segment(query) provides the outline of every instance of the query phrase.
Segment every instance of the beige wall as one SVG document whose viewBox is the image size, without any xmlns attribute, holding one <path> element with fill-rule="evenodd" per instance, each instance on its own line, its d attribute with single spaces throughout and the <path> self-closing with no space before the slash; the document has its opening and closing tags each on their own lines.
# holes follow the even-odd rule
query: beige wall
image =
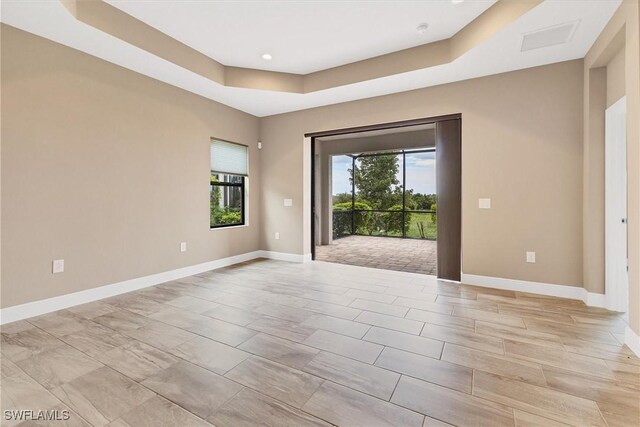
<svg viewBox="0 0 640 427">
<path fill-rule="evenodd" d="M 588 83 L 589 78 L 597 69 L 608 66 L 609 70 L 621 61 L 618 57 L 620 50 L 624 49 L 624 91 L 626 96 L 627 114 L 627 168 L 628 180 L 627 185 L 629 280 L 629 325 L 636 334 L 640 334 L 640 3 L 636 0 L 623 0 L 621 5 L 602 32 L 584 59 L 585 93 L 585 101 L 601 96 L 593 93 L 603 90 Z M 598 158 L 604 147 L 604 140 L 599 129 L 599 123 L 604 123 L 604 108 L 596 112 L 585 103 L 584 130 L 585 128 L 584 151 L 585 165 L 596 165 L 600 162 Z M 585 180 L 584 185 L 585 200 L 596 200 L 601 199 L 600 208 L 604 209 L 604 184 L 600 179 Z M 593 221 L 585 217 L 585 224 L 584 234 L 585 240 L 604 234 L 604 224 L 600 221 Z M 595 257 L 589 260 L 585 255 L 585 262 L 595 262 L 604 267 L 604 258 Z M 597 281 L 598 277 L 589 277 L 585 270 L 585 281 Z M 616 95 L 607 95 L 607 100 L 611 101 Z"/>
<path fill-rule="evenodd" d="M 584 116 L 583 187 L 583 285 L 587 291 L 597 293 L 604 293 L 604 286 L 605 270 L 604 266 L 605 244 L 604 223 L 605 219 L 604 204 L 604 178 L 605 174 L 604 165 L 604 149 L 605 127 L 604 113 L 606 106 L 606 95 L 607 75 L 605 66 L 586 70 L 584 77 Z"/>
<path fill-rule="evenodd" d="M 606 100 L 607 98 L 606 106 L 609 107 L 625 95 L 625 51 L 622 47 L 615 55 L 606 66 L 607 79 L 606 92 L 607 93 Z"/>
<path fill-rule="evenodd" d="M 2 156 L 1 160 L 2 210 L 2 307 L 6 307 L 200 263 L 259 249 L 259 158 L 255 146 L 258 136 L 258 119 L 254 117 L 27 33 L 2 25 Z M 209 138 L 213 136 L 250 145 L 250 227 L 209 231 Z M 65 273 L 51 275 L 51 260 L 64 257 Z M 179 253 L 180 241 L 188 241 L 188 252 Z"/>
<path fill-rule="evenodd" d="M 302 254 L 310 251 L 303 236 L 303 134 L 310 132 L 462 112 L 463 154 L 463 269 L 465 273 L 567 285 L 582 286 L 582 117 L 583 63 L 578 60 L 381 97 L 279 115 L 261 119 L 262 161 L 262 214 L 261 245 L 264 249 Z M 492 197 L 492 210 L 478 210 L 477 204 L 480 197 Z M 537 264 L 527 264 L 524 257 L 527 250 L 537 251 Z M 294 208 L 282 208 L 282 197 L 294 197 Z M 280 231 L 281 240 L 274 240 L 273 234 Z"/>
</svg>

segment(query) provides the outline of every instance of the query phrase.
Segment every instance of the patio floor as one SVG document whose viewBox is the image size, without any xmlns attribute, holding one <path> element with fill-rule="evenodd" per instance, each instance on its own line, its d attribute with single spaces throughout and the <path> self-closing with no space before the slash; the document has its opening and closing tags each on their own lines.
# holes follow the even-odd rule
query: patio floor
<svg viewBox="0 0 640 427">
<path fill-rule="evenodd" d="M 432 275 L 436 275 L 437 246 L 436 241 L 424 240 L 366 236 L 348 236 L 333 241 L 331 245 L 316 246 L 316 260 L 359 266 Z"/>
</svg>

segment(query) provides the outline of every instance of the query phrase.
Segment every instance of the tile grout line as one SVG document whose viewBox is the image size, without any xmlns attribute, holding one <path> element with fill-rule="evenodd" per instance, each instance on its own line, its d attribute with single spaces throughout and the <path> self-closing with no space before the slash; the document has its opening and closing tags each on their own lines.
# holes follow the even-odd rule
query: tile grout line
<svg viewBox="0 0 640 427">
<path fill-rule="evenodd" d="M 165 349 L 160 349 L 154 346 L 148 344 L 143 341 L 139 341 L 138 339 L 130 337 L 127 334 L 117 330 L 115 330 L 109 327 L 98 323 L 93 320 L 95 319 L 90 319 L 82 318 L 82 319 L 96 324 L 107 329 L 113 330 L 120 334 L 124 335 L 136 342 L 141 342 L 164 353 L 170 354 L 172 353 L 164 350 Z M 99 362 L 103 365 L 105 365 L 103 363 L 89 355 L 83 351 L 75 347 L 74 345 L 70 344 L 45 330 L 36 325 L 29 323 L 31 322 L 26 322 L 28 323 L 32 325 L 32 326 L 41 330 L 48 335 L 52 336 L 54 339 L 58 340 L 67 345 L 79 351 L 84 354 L 88 357 L 93 360 L 97 360 Z M 181 328 L 167 323 L 150 318 L 147 316 L 143 315 L 142 317 L 168 325 L 177 329 L 184 330 L 194 334 L 196 336 L 186 341 L 188 342 L 194 339 L 199 336 L 209 340 L 211 340 L 215 342 L 219 342 L 220 341 L 212 340 L 211 338 L 194 333 L 186 329 Z M 375 364 L 378 360 L 382 353 L 387 347 L 388 346 L 384 345 L 383 344 L 382 349 L 378 355 L 377 355 L 376 359 L 373 363 L 373 364 L 367 364 L 371 366 L 376 366 L 377 368 L 384 369 L 376 365 Z M 396 383 L 393 391 L 390 398 L 389 397 L 389 402 L 391 403 L 390 401 L 393 396 L 402 376 L 404 376 L 405 375 L 397 372 L 399 375 L 399 377 Z M 472 389 L 471 394 L 473 394 L 475 381 L 476 369 L 472 367 Z M 369 327 L 367 331 L 363 337 L 359 338 L 352 338 L 354 339 L 365 342 L 370 342 L 368 341 L 363 339 L 366 334 L 375 326 L 373 325 L 369 325 Z M 443 344 L 440 354 L 440 361 L 444 353 L 444 347 L 450 342 L 444 341 Z M 139 315 L 139 314 L 126 308 L 117 307 L 118 310 L 123 310 L 134 314 Z M 286 338 L 275 336 L 281 339 L 283 339 L 294 344 L 302 344 Z M 242 385 L 243 388 L 237 393 L 225 402 L 225 403 L 234 398 L 239 393 L 247 387 L 243 386 Z M 503 354 L 505 353 L 505 344 L 504 339 L 501 339 Z M 588 357 L 591 359 L 597 359 L 605 361 L 607 360 L 601 358 L 590 356 L 586 356 L 584 357 Z M 230 325 L 239 326 L 221 319 L 217 319 L 224 323 L 229 323 Z M 128 378 L 132 381 L 137 384 L 141 384 L 126 375 L 121 373 L 123 375 Z M 474 319 L 474 332 L 477 333 L 477 321 L 476 323 Z M 184 360 L 188 363 L 193 363 L 179 356 L 175 356 L 179 359 Z M 422 332 L 427 324 L 428 323 L 424 322 L 421 330 L 421 334 Z M 601 417 L 604 419 L 602 412 L 598 405 L 598 409 Z M 120 372 L 111 367 L 107 365 L 108 368 L 116 372 Z M 317 387 L 319 388 L 325 382 L 330 381 L 328 380 L 324 379 L 322 384 Z M 171 305 L 158 301 L 159 303 L 165 305 L 165 306 L 169 306 Z M 568 393 L 557 390 L 561 393 L 571 395 L 571 393 Z M 157 394 L 151 390 L 156 396 L 160 396 L 163 398 L 165 398 L 161 395 Z M 202 368 L 217 375 L 219 375 L 212 371 L 210 371 L 206 368 Z M 317 388 L 312 395 L 310 395 L 309 399 L 317 392 Z M 510 408 L 512 413 L 514 412 L 514 408 L 512 407 L 508 407 Z M 416 335 L 410 334 L 408 335 L 414 336 L 421 337 L 421 335 Z M 525 322 L 525 330 L 528 330 L 527 324 Z M 613 334 L 609 329 L 608 333 L 612 336 L 613 336 Z M 254 330 L 250 328 L 246 328 L 245 326 L 241 326 L 241 327 L 245 327 L 245 329 L 249 329 L 253 331 L 255 331 Z M 394 331 L 392 330 L 394 329 L 390 329 L 382 327 L 381 327 L 381 329 L 386 329 Z M 442 386 L 438 384 L 439 387 L 451 388 L 450 387 Z M 32 378 L 35 382 L 41 385 L 39 382 Z M 498 304 L 498 315 L 499 313 L 500 307 Z M 341 320 L 353 321 L 354 320 L 342 319 Z M 351 390 L 355 390 L 347 386 L 346 387 Z M 405 312 L 405 319 L 407 314 L 409 310 L 408 309 L 406 314 Z M 239 343 L 236 347 L 241 345 L 243 343 Z M 583 397 L 579 396 L 574 396 L 584 399 Z M 248 337 L 247 340 L 251 339 L 253 337 Z M 275 399 L 276 401 L 281 402 L 281 400 Z M 407 333 L 405 332 L 395 331 L 401 333 Z M 228 344 L 222 343 L 222 345 L 227 345 L 228 347 Z M 307 364 L 311 362 L 309 361 L 304 365 L 306 366 Z M 25 373 L 27 376 L 31 378 L 31 376 Z M 335 316 L 328 315 L 326 316 L 333 317 Z M 327 352 L 329 353 L 334 354 L 336 353 L 331 352 Z M 339 355 L 341 357 L 345 357 L 347 356 Z M 300 307 L 291 307 L 294 308 L 302 308 Z M 396 371 L 389 370 L 390 372 L 394 372 Z M 419 379 L 417 380 L 424 381 L 423 379 Z M 550 388 L 547 386 L 545 387 L 541 387 L 544 388 Z M 270 335 L 269 333 L 265 333 L 266 335 Z M 234 348 L 233 346 L 229 346 L 230 348 Z M 405 350 L 399 349 L 399 350 L 403 351 L 407 351 Z M 421 356 L 427 357 L 429 356 L 422 355 Z M 416 377 L 409 376 L 408 377 L 414 378 Z M 452 313 L 450 313 L 449 316 L 452 316 Z M 141 327 L 137 327 L 136 330 L 140 328 Z M 279 363 L 281 362 L 274 361 L 274 362 Z M 320 377 L 315 377 L 321 379 L 323 379 Z M 257 333 L 253 335 L 253 336 L 257 335 Z M 412 352 L 408 352 L 412 354 L 414 353 Z M 492 353 L 488 352 L 486 353 L 490 354 Z M 226 378 L 226 376 L 222 375 L 222 376 Z M 400 407 L 402 407 L 399 405 L 395 405 Z M 340 318 L 335 317 L 339 320 Z M 181 343 L 177 346 L 182 345 Z M 271 359 L 266 358 L 270 361 Z M 586 399 L 587 400 L 593 401 L 589 399 Z M 397 299 L 399 297 L 396 297 L 396 301 Z M 236 307 L 228 306 L 234 308 Z M 544 371 L 543 373 L 543 378 L 544 376 Z M 426 381 L 430 383 L 432 382 L 428 381 Z M 283 402 L 282 402 L 283 404 L 287 404 Z M 192 412 L 188 411 L 186 411 L 190 413 Z M 233 294 L 236 295 L 240 295 L 238 294 Z M 283 306 L 286 307 L 290 307 L 288 306 Z M 188 310 L 183 310 L 186 311 L 190 311 Z M 203 316 L 206 317 L 210 317 L 208 316 Z M 465 366 L 463 365 L 458 365 L 461 366 Z M 357 390 L 356 391 L 363 393 Z M 385 304 L 387 303 L 383 303 L 381 304 Z M 524 320 L 523 318 L 523 322 L 524 324 Z M 356 322 L 354 323 L 358 323 L 360 322 Z M 426 337 L 424 338 L 428 338 L 430 337 Z M 123 346 L 119 346 L 117 347 L 121 347 Z M 477 351 L 481 351 L 483 350 L 479 350 Z M 577 353 L 575 354 L 579 354 L 581 353 Z M 367 362 L 363 362 L 361 363 L 365 363 Z M 546 383 L 546 379 L 545 377 L 545 381 Z M 596 404 L 597 406 L 597 402 L 595 402 Z M 246 339 L 245 341 L 242 342 L 246 342 Z M 233 369 L 232 367 L 230 370 Z M 488 400 L 492 401 L 491 399 Z M 516 341 L 518 341 L 517 338 Z M 515 316 L 518 317 L 520 316 Z M 605 329 L 607 328 L 602 328 Z M 325 351 L 327 350 L 322 350 Z M 348 358 L 351 359 L 353 358 Z M 352 359 L 355 360 L 357 359 Z M 294 369 L 296 368 L 291 368 Z M 432 383 L 435 384 L 437 383 Z M 307 401 L 308 403 L 308 398 Z M 606 419 L 605 422 L 606 424 Z"/>
<path fill-rule="evenodd" d="M 55 399 L 70 409 L 79 417 L 90 425 L 92 425 L 84 417 L 79 414 L 72 408 L 67 404 L 55 395 L 47 388 L 36 379 L 28 373 L 21 368 L 16 362 L 11 361 L 11 359 L 8 359 L 19 369 L 22 374 L 26 376 L 40 386 L 47 393 Z M 32 323 L 27 320 L 24 320 L 28 323 L 33 327 L 38 329 L 55 339 L 60 339 L 55 336 L 47 331 Z M 69 345 L 61 340 L 60 341 L 64 344 Z M 75 349 L 75 347 L 71 346 L 71 347 Z M 76 350 L 81 351 L 77 349 L 76 349 Z"/>
</svg>

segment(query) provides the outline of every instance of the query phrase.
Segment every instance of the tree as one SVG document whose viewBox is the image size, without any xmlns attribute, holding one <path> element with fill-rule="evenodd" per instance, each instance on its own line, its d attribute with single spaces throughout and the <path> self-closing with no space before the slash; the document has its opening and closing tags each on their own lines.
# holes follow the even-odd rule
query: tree
<svg viewBox="0 0 640 427">
<path fill-rule="evenodd" d="M 356 202 L 354 207 L 356 211 L 352 211 L 352 203 L 351 201 L 333 205 L 333 230 L 334 238 L 352 234 L 360 234 L 365 233 L 370 235 L 376 230 L 374 222 L 374 216 L 369 205 L 362 202 Z M 352 230 L 352 225 L 355 225 L 356 230 Z"/>
<path fill-rule="evenodd" d="M 403 229 L 408 229 L 411 222 L 411 213 L 407 212 L 403 215 L 403 209 L 402 205 L 395 205 L 389 208 L 389 212 L 380 213 L 382 228 L 386 235 L 391 235 L 396 234 L 403 235 Z"/>
<path fill-rule="evenodd" d="M 407 210 L 415 210 L 419 209 L 419 205 L 420 199 L 421 194 L 419 193 L 414 194 L 414 190 L 412 189 L 406 189 L 405 192 L 405 206 Z"/>
<path fill-rule="evenodd" d="M 352 173 L 350 179 L 352 186 L 355 181 L 358 199 L 368 203 L 374 210 L 379 209 L 387 209 L 394 205 L 402 202 L 401 198 L 402 193 L 397 176 L 399 169 L 399 163 L 397 155 L 384 155 L 382 156 L 366 156 L 358 158 L 355 173 Z M 348 172 L 353 172 L 350 168 Z"/>
<path fill-rule="evenodd" d="M 347 202 L 351 202 L 352 198 L 352 194 L 350 193 L 340 193 L 332 196 L 333 205 L 340 204 Z"/>
<path fill-rule="evenodd" d="M 424 195 L 425 200 L 423 209 L 428 210 L 436 210 L 435 206 L 437 201 L 437 197 L 436 194 L 427 194 L 429 195 Z"/>
<path fill-rule="evenodd" d="M 438 223 L 437 222 L 437 205 L 435 202 L 431 207 L 432 213 L 430 213 L 431 221 L 434 224 Z"/>
<path fill-rule="evenodd" d="M 413 190 L 407 190 L 407 207 L 416 210 L 432 210 L 432 206 L 436 203 L 436 194 L 427 194 L 417 193 L 413 194 Z"/>
</svg>

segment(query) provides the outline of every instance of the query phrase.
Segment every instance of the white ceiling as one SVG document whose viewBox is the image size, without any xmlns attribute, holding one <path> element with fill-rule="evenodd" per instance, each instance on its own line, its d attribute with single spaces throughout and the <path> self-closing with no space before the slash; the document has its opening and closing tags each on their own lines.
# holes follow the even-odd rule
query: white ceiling
<svg viewBox="0 0 640 427">
<path fill-rule="evenodd" d="M 619 5 L 622 0 L 547 0 L 471 51 L 449 64 L 305 94 L 298 94 L 225 87 L 76 20 L 71 16 L 58 0 L 1 0 L 0 21 L 63 44 L 156 79 L 192 92 L 257 116 L 264 116 L 399 92 L 493 74 L 584 57 L 586 53 Z M 581 20 L 569 43 L 520 53 L 522 34 L 575 20 Z M 257 48 L 265 35 L 247 30 Z M 220 34 L 229 51 L 237 50 L 237 43 Z M 226 6 L 240 11 L 246 8 L 243 2 L 230 2 Z M 338 6 L 340 2 L 322 3 L 329 12 Z M 368 22 L 379 19 L 366 14 L 358 19 Z M 316 16 L 306 16 L 307 23 L 316 22 Z M 277 46 L 273 46 L 270 53 L 278 55 Z M 415 32 L 416 21 L 412 21 L 410 30 Z M 370 6 L 379 2 L 361 2 Z M 139 2 L 149 6 L 155 2 Z M 300 57 L 314 56 L 307 52 Z M 181 2 L 167 0 L 167 4 Z M 463 5 L 476 1 L 468 0 Z M 345 59 L 336 59 L 336 64 Z M 388 1 L 394 5 L 402 3 Z M 306 62 L 307 66 L 312 67 L 311 62 Z"/>
<path fill-rule="evenodd" d="M 450 0 L 408 1 L 272 1 L 168 1 L 106 0 L 112 5 L 210 57 L 226 65 L 302 74 L 329 68 L 451 37 L 495 2 L 497 0 L 473 0 L 454 5 Z M 423 23 L 429 23 L 428 31 L 419 35 L 415 28 Z M 269 52 L 274 59 L 266 62 L 260 56 Z"/>
</svg>

